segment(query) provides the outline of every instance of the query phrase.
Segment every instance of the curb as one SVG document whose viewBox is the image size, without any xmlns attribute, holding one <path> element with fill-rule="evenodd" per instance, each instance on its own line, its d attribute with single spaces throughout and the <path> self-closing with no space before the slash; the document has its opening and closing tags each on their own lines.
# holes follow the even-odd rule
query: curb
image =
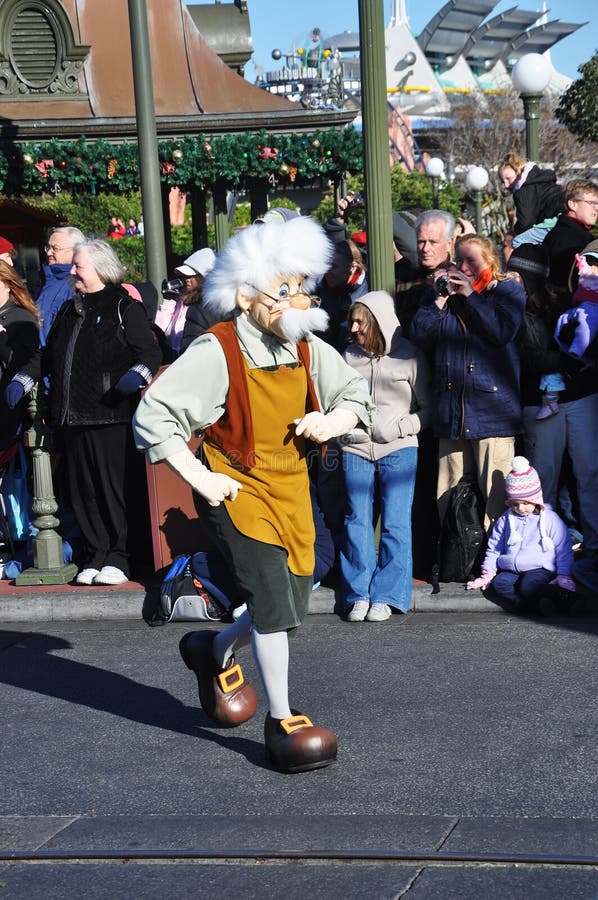
<svg viewBox="0 0 598 900">
<path fill-rule="evenodd" d="M 84 590 L 75 588 L 44 590 L 38 587 L 16 593 L 12 596 L 5 593 L 0 596 L 0 622 L 9 623 L 32 622 L 98 621 L 142 619 L 142 609 L 147 590 L 140 586 L 127 590 L 120 588 L 94 590 Z M 480 591 L 465 592 L 464 585 L 456 584 L 443 585 L 438 594 L 432 595 L 430 584 L 414 581 L 412 592 L 412 610 L 418 612 L 483 612 L 500 611 L 500 607 L 486 599 Z M 319 587 L 311 594 L 309 614 L 335 614 L 335 591 L 329 588 Z"/>
</svg>

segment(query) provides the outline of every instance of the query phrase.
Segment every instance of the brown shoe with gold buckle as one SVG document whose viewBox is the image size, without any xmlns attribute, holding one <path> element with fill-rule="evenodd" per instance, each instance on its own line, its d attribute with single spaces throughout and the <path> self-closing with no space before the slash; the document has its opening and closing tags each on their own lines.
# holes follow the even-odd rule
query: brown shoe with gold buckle
<svg viewBox="0 0 598 900">
<path fill-rule="evenodd" d="M 294 710 L 289 718 L 275 719 L 268 714 L 266 718 L 264 730 L 266 748 L 273 764 L 281 771 L 287 773 L 296 773 L 324 767 L 334 762 L 337 757 L 337 742 L 335 734 L 328 728 L 314 726 L 308 717 Z"/>
<path fill-rule="evenodd" d="M 180 653 L 187 667 L 194 672 L 197 678 L 200 703 L 205 713 L 219 724 L 230 727 L 236 726 L 248 720 L 255 714 L 258 701 L 254 689 L 245 679 L 240 666 L 234 662 L 234 657 L 230 658 L 224 669 L 219 667 L 213 657 L 213 641 L 218 632 L 214 631 L 198 631 L 185 634 L 179 644 Z"/>
</svg>

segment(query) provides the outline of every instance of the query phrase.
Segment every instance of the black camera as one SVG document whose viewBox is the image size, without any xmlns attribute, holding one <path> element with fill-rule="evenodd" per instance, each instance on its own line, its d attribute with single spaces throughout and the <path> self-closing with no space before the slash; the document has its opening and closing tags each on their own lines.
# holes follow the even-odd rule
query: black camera
<svg viewBox="0 0 598 900">
<path fill-rule="evenodd" d="M 161 286 L 162 295 L 166 297 L 178 297 L 179 294 L 183 286 L 183 281 L 179 278 L 175 278 L 171 280 L 164 279 Z"/>
<path fill-rule="evenodd" d="M 437 296 L 443 297 L 447 297 L 451 294 L 449 276 L 447 275 L 441 275 L 435 280 L 434 285 L 434 289 Z"/>
<path fill-rule="evenodd" d="M 349 203 L 348 210 L 352 211 L 358 209 L 365 208 L 365 196 L 361 193 L 356 193 L 353 197 Z"/>
</svg>

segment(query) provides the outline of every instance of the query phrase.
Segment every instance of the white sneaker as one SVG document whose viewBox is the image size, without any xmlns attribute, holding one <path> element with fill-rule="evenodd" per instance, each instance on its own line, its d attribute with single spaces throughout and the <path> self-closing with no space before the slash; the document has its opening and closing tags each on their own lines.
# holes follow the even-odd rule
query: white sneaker
<svg viewBox="0 0 598 900">
<path fill-rule="evenodd" d="M 114 585 L 118 585 L 128 581 L 129 579 L 127 575 L 121 570 L 113 566 L 103 566 L 103 568 L 98 572 L 93 580 L 93 584 Z"/>
<path fill-rule="evenodd" d="M 387 620 L 391 615 L 391 609 L 387 604 L 381 603 L 373 603 L 369 609 L 366 618 L 368 622 L 379 622 Z"/>
<path fill-rule="evenodd" d="M 361 622 L 365 620 L 369 607 L 369 601 L 365 600 L 357 600 L 354 604 L 350 612 L 348 613 L 347 620 L 353 622 Z"/>
<path fill-rule="evenodd" d="M 89 567 L 81 570 L 78 574 L 75 580 L 76 584 L 83 585 L 93 585 L 95 577 L 99 574 L 99 570 L 95 568 Z"/>
</svg>

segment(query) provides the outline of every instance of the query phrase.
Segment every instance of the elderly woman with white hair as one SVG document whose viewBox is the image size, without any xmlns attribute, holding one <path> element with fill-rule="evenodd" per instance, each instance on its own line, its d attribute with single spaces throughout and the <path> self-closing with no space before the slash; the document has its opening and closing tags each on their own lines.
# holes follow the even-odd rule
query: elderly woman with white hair
<svg viewBox="0 0 598 900">
<path fill-rule="evenodd" d="M 265 724 L 265 745 L 275 767 L 288 773 L 326 766 L 336 758 L 336 737 L 329 729 L 317 726 L 289 706 L 288 671 L 288 633 L 300 625 L 308 609 L 314 565 L 314 532 L 309 491 L 305 438 L 321 443 L 361 425 L 369 427 L 372 408 L 365 382 L 331 347 L 311 333 L 325 330 L 327 319 L 309 290 L 330 264 L 331 247 L 321 228 L 312 219 L 300 217 L 282 223 L 253 224 L 229 240 L 204 284 L 204 305 L 223 320 L 199 337 L 146 392 L 133 419 L 138 448 L 145 450 L 151 463 L 164 461 L 192 487 L 200 520 L 217 544 L 249 609 L 224 631 L 195 631 L 184 636 L 179 646 L 184 662 L 197 676 L 201 706 L 208 716 L 223 726 L 241 725 L 256 713 L 257 697 L 233 659 L 236 651 L 251 642 L 269 708 Z M 196 430 L 204 435 L 199 459 L 190 452 L 186 444 Z"/>
<path fill-rule="evenodd" d="M 76 245 L 73 258 L 74 297 L 61 307 L 49 333 L 43 353 L 43 368 L 50 378 L 50 412 L 52 425 L 60 431 L 63 441 L 71 506 L 83 538 L 83 566 L 76 579 L 78 584 L 120 584 L 130 576 L 127 548 L 127 514 L 125 496 L 127 477 L 128 445 L 132 443 L 130 423 L 140 389 L 148 384 L 160 365 L 161 355 L 143 304 L 132 298 L 122 286 L 125 270 L 111 246 L 103 240 L 89 240 Z"/>
</svg>

